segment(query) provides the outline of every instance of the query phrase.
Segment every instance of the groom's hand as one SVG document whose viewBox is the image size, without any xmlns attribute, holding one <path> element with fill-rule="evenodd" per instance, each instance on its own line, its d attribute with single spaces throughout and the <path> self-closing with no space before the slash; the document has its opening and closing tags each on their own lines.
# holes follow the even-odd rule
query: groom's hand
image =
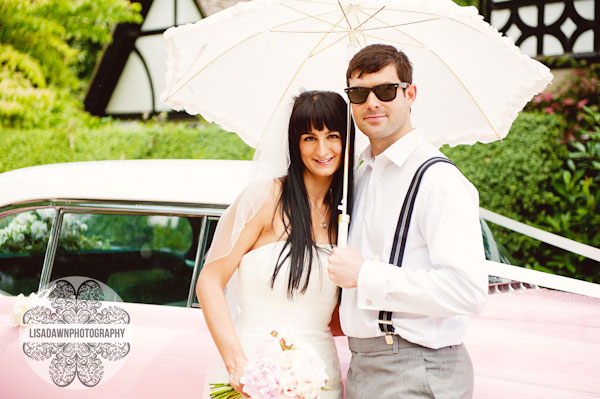
<svg viewBox="0 0 600 399">
<path fill-rule="evenodd" d="M 329 264 L 328 269 L 330 279 L 337 285 L 343 288 L 355 288 L 357 285 L 358 276 L 363 263 L 363 259 L 358 250 L 349 247 L 345 248 L 336 247 L 332 251 L 328 260 Z"/>
</svg>

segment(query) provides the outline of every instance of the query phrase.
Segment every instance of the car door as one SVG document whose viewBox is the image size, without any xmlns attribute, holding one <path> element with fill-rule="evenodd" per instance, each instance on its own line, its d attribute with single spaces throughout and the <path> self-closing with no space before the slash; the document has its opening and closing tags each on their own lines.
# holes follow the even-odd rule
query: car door
<svg viewBox="0 0 600 399">
<path fill-rule="evenodd" d="M 104 370 L 119 369 L 110 376 L 107 372 L 100 384 L 87 388 L 76 377 L 68 387 L 59 387 L 39 372 L 39 365 L 25 355 L 21 344 L 26 328 L 10 326 L 6 319 L 0 325 L 0 374 L 7 383 L 0 384 L 0 397 L 105 397 L 112 394 L 118 396 L 164 396 L 177 392 L 179 397 L 197 397 L 207 368 L 218 356 L 195 298 L 195 281 L 202 265 L 204 255 L 222 209 L 168 204 L 146 204 L 82 203 L 69 202 L 53 208 L 45 229 L 36 224 L 37 231 L 46 231 L 46 235 L 36 241 L 37 247 L 26 250 L 31 232 L 17 226 L 29 223 L 28 230 L 38 218 L 35 211 L 15 212 L 0 225 L 27 236 L 5 241 L 0 257 L 1 271 L 7 276 L 2 281 L 3 290 L 12 295 L 36 291 L 47 282 L 65 280 L 73 276 L 83 276 L 105 284 L 121 297 L 123 302 L 102 302 L 103 307 L 115 306 L 127 313 L 132 332 L 126 356 L 113 362 L 102 358 Z M 0 314 L 9 315 L 16 301 L 14 296 L 0 295 Z M 23 242 L 20 248 L 14 242 Z"/>
</svg>

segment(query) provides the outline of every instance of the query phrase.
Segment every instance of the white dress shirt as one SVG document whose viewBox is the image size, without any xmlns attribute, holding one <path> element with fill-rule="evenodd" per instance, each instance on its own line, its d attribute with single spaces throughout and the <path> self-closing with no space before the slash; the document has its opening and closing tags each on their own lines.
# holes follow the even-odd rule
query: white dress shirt
<svg viewBox="0 0 600 399">
<path fill-rule="evenodd" d="M 340 312 L 341 325 L 345 334 L 352 337 L 365 338 L 383 335 L 377 322 L 380 310 L 392 311 L 395 333 L 407 340 L 426 347 L 439 348 L 462 343 L 466 335 L 467 315 L 477 313 L 483 309 L 487 296 L 488 277 L 484 264 L 485 257 L 478 208 L 478 192 L 455 166 L 445 163 L 436 163 L 425 172 L 418 192 L 408 234 L 402 267 L 388 264 L 395 231 L 404 199 L 413 176 L 420 165 L 428 158 L 445 156 L 428 142 L 420 129 L 415 129 L 397 141 L 376 157 L 372 157 L 370 145 L 360 156 L 356 174 L 355 198 L 348 245 L 357 249 L 365 260 L 359 274 L 357 288 L 343 290 Z"/>
</svg>

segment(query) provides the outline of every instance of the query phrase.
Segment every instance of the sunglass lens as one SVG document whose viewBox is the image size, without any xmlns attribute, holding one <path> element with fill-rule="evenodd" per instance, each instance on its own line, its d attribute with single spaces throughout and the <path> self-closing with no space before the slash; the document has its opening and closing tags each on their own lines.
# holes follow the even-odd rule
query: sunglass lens
<svg viewBox="0 0 600 399">
<path fill-rule="evenodd" d="M 366 100 L 369 94 L 370 90 L 367 88 L 357 87 L 359 88 L 353 88 L 348 91 L 348 97 L 351 103 L 358 104 L 364 103 Z"/>
<path fill-rule="evenodd" d="M 386 84 L 388 85 L 381 85 L 373 88 L 373 90 L 378 99 L 382 101 L 389 101 L 393 100 L 396 96 L 397 86 L 390 84 Z"/>
</svg>

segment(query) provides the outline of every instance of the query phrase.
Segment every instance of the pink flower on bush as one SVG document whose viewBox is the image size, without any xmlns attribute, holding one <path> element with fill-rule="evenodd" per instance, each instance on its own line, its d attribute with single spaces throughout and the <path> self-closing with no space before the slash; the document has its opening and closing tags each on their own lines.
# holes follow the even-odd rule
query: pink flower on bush
<svg viewBox="0 0 600 399">
<path fill-rule="evenodd" d="M 274 360 L 263 358 L 250 363 L 244 372 L 244 374 L 240 380 L 241 383 L 244 384 L 243 391 L 253 399 L 277 399 L 281 393 L 282 389 L 280 382 L 282 369 L 280 365 Z"/>
<path fill-rule="evenodd" d="M 551 107 L 548 107 L 544 108 L 544 111 L 548 114 L 552 114 L 554 113 L 554 109 Z"/>
<path fill-rule="evenodd" d="M 546 102 L 551 102 L 553 99 L 553 94 L 551 93 L 543 93 L 543 97 Z"/>
<path fill-rule="evenodd" d="M 578 109 L 582 109 L 584 106 L 588 104 L 589 100 L 590 99 L 586 99 L 588 98 L 580 100 L 577 104 L 577 107 Z"/>
<path fill-rule="evenodd" d="M 574 104 L 574 100 L 571 98 L 567 98 L 563 101 L 563 105 L 568 106 L 572 106 Z"/>
</svg>

